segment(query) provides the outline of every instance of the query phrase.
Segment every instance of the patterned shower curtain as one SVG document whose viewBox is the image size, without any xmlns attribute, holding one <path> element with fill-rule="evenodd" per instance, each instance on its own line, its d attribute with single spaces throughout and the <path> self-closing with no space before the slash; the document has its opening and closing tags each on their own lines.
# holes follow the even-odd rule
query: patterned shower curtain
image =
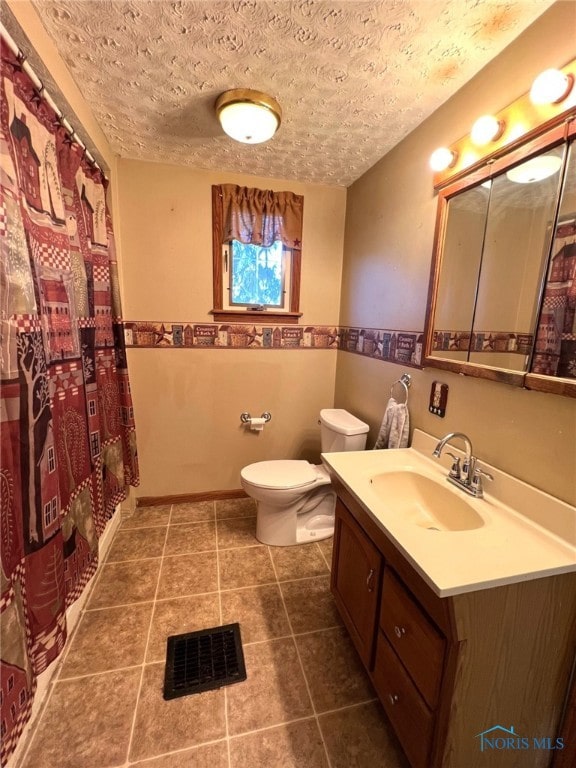
<svg viewBox="0 0 576 768">
<path fill-rule="evenodd" d="M 576 378 L 576 221 L 559 223 L 556 229 L 552 256 L 549 267 L 538 325 L 532 372 L 552 376 Z"/>
<path fill-rule="evenodd" d="M 1 334 L 0 338 L 1 438 L 0 490 L 1 590 L 1 733 L 3 761 L 13 750 L 30 713 L 38 675 L 60 654 L 66 639 L 65 609 L 78 598 L 97 567 L 99 538 L 118 503 L 126 497 L 128 485 L 139 484 L 134 423 L 123 338 L 113 233 L 106 201 L 106 182 L 100 171 L 85 158 L 84 150 L 70 137 L 47 102 L 36 91 L 17 58 L 2 39 L 0 110 L 0 242 Z"/>
</svg>

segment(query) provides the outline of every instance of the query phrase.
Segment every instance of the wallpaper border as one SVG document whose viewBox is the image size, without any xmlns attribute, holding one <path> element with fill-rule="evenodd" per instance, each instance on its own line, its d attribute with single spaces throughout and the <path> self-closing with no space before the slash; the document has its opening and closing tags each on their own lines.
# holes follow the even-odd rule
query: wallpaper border
<svg viewBox="0 0 576 768">
<path fill-rule="evenodd" d="M 328 325 L 293 325 L 285 326 L 247 323 L 241 324 L 197 323 L 192 322 L 124 321 L 125 344 L 128 348 L 207 349 L 263 349 L 280 350 L 329 349 L 346 351 L 389 362 L 420 367 L 422 354 L 423 332 L 392 329 L 381 329 Z"/>
</svg>

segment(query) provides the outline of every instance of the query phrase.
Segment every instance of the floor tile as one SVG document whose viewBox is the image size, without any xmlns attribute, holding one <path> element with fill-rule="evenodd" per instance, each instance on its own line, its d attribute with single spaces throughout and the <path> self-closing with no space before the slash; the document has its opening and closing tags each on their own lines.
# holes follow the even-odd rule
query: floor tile
<svg viewBox="0 0 576 768">
<path fill-rule="evenodd" d="M 295 633 L 310 632 L 315 630 L 338 626 L 342 623 L 330 590 L 330 576 L 320 576 L 288 582 L 282 582 L 281 589 L 292 628 Z"/>
<path fill-rule="evenodd" d="M 171 505 L 161 505 L 144 507 L 137 506 L 133 514 L 129 517 L 123 519 L 120 527 L 122 530 L 146 527 L 167 525 L 170 518 Z"/>
<path fill-rule="evenodd" d="M 348 635 L 344 627 L 297 636 L 296 641 L 316 711 L 323 712 L 377 698 Z"/>
<path fill-rule="evenodd" d="M 217 537 L 219 549 L 224 549 L 241 547 L 258 545 L 259 543 L 255 536 L 256 530 L 256 518 L 238 518 L 218 521 L 217 528 Z"/>
<path fill-rule="evenodd" d="M 322 575 L 329 572 L 325 561 L 315 543 L 286 547 L 270 547 L 271 554 L 279 581 L 292 580 L 306 577 Z"/>
<path fill-rule="evenodd" d="M 144 675 L 136 712 L 136 717 L 130 753 L 130 761 L 162 755 L 167 752 L 198 745 L 204 742 L 218 740 L 226 736 L 224 693 L 223 689 L 180 697 L 168 701 L 163 699 L 163 682 L 165 665 L 161 663 L 148 665 L 144 668 Z"/>
<path fill-rule="evenodd" d="M 153 603 L 143 603 L 126 606 L 88 611 L 83 615 L 73 638 L 59 677 L 62 679 L 127 667 L 143 663 L 153 607 Z"/>
<path fill-rule="evenodd" d="M 198 502 L 190 502 L 175 504 L 172 508 L 172 512 L 170 520 L 171 524 L 175 524 L 193 522 L 210 521 L 214 521 L 215 517 L 215 506 L 213 501 L 202 501 Z"/>
<path fill-rule="evenodd" d="M 286 725 L 280 726 L 234 738 L 230 741 L 231 768 L 330 768 L 317 724 L 314 719 L 307 719 Z M 373 766 L 379 765 L 374 761 Z"/>
<path fill-rule="evenodd" d="M 194 553 L 194 554 L 168 556 L 163 559 L 158 588 L 158 599 L 183 596 L 216 591 L 218 587 L 217 552 Z"/>
<path fill-rule="evenodd" d="M 242 642 L 247 643 L 285 636 L 290 634 L 290 629 L 278 585 L 272 584 L 229 591 L 221 593 L 222 617 L 222 623 L 227 624 L 236 622 L 240 623 Z"/>
<path fill-rule="evenodd" d="M 276 581 L 274 571 L 267 546 L 260 545 L 251 547 L 219 551 L 220 589 L 233 589 L 248 586 L 259 585 Z"/>
<path fill-rule="evenodd" d="M 171 635 L 182 634 L 221 625 L 218 593 L 205 595 L 198 595 L 157 601 L 154 610 L 150 635 L 146 656 L 148 662 L 166 660 L 166 654 L 167 638 Z"/>
<path fill-rule="evenodd" d="M 164 555 L 210 551 L 216 549 L 216 540 L 215 523 L 211 522 L 200 522 L 175 525 L 169 526 Z"/>
<path fill-rule="evenodd" d="M 228 750 L 226 741 L 222 741 L 215 743 L 176 752 L 156 758 L 151 759 L 128 764 L 136 768 L 229 768 L 228 759 Z"/>
<path fill-rule="evenodd" d="M 151 558 L 161 556 L 163 552 L 167 526 L 127 530 L 120 529 L 115 535 L 106 562 L 134 560 L 144 558 Z"/>
<path fill-rule="evenodd" d="M 320 549 L 330 571 L 331 569 L 332 558 L 333 548 L 333 536 L 315 543 Z"/>
<path fill-rule="evenodd" d="M 215 504 L 216 512 L 216 517 L 218 520 L 227 518 L 244 517 L 251 517 L 256 515 L 256 502 L 251 498 L 242 497 L 244 498 L 232 499 L 216 500 Z"/>
<path fill-rule="evenodd" d="M 141 667 L 56 683 L 47 707 L 36 729 L 35 736 L 22 768 L 99 768 L 122 765 L 126 760 L 135 705 L 141 673 Z"/>
<path fill-rule="evenodd" d="M 372 702 L 322 715 L 318 718 L 330 759 L 332 768 L 365 768 L 369 766 L 378 766 L 378 768 L 409 768 L 409 765 L 387 720 L 379 702 Z"/>
<path fill-rule="evenodd" d="M 312 709 L 293 639 L 287 638 L 247 645 L 244 649 L 247 677 L 247 681 L 227 687 L 228 721 L 230 734 L 237 734 L 268 726 L 281 724 L 299 718 L 311 715 Z"/>
<path fill-rule="evenodd" d="M 160 558 L 153 559 L 113 563 L 104 562 L 100 567 L 100 574 L 90 595 L 87 605 L 89 609 L 154 600 L 162 559 Z"/>
</svg>

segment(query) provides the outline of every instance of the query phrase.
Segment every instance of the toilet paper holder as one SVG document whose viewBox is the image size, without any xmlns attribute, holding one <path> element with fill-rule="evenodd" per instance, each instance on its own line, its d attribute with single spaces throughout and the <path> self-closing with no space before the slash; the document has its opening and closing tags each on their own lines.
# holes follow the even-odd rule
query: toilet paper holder
<svg viewBox="0 0 576 768">
<path fill-rule="evenodd" d="M 244 412 L 240 414 L 240 419 L 242 423 L 246 424 L 250 423 L 252 418 L 249 412 Z M 268 423 L 272 417 L 270 411 L 262 413 L 260 418 L 264 419 Z"/>
</svg>

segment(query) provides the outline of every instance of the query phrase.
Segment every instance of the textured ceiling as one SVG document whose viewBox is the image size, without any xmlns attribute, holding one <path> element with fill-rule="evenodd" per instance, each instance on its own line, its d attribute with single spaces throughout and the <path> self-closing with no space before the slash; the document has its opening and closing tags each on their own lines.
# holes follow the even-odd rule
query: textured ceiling
<svg viewBox="0 0 576 768">
<path fill-rule="evenodd" d="M 98 120 L 114 151 L 122 157 L 334 185 L 348 186 L 446 100 L 553 3 L 549 0 L 403 0 L 331 2 L 302 0 L 296 2 L 157 0 L 32 0 L 41 19 Z M 240 145 L 222 134 L 212 106 L 220 92 L 237 87 L 256 88 L 277 97 L 283 109 L 283 123 L 273 140 L 263 145 Z"/>
</svg>

